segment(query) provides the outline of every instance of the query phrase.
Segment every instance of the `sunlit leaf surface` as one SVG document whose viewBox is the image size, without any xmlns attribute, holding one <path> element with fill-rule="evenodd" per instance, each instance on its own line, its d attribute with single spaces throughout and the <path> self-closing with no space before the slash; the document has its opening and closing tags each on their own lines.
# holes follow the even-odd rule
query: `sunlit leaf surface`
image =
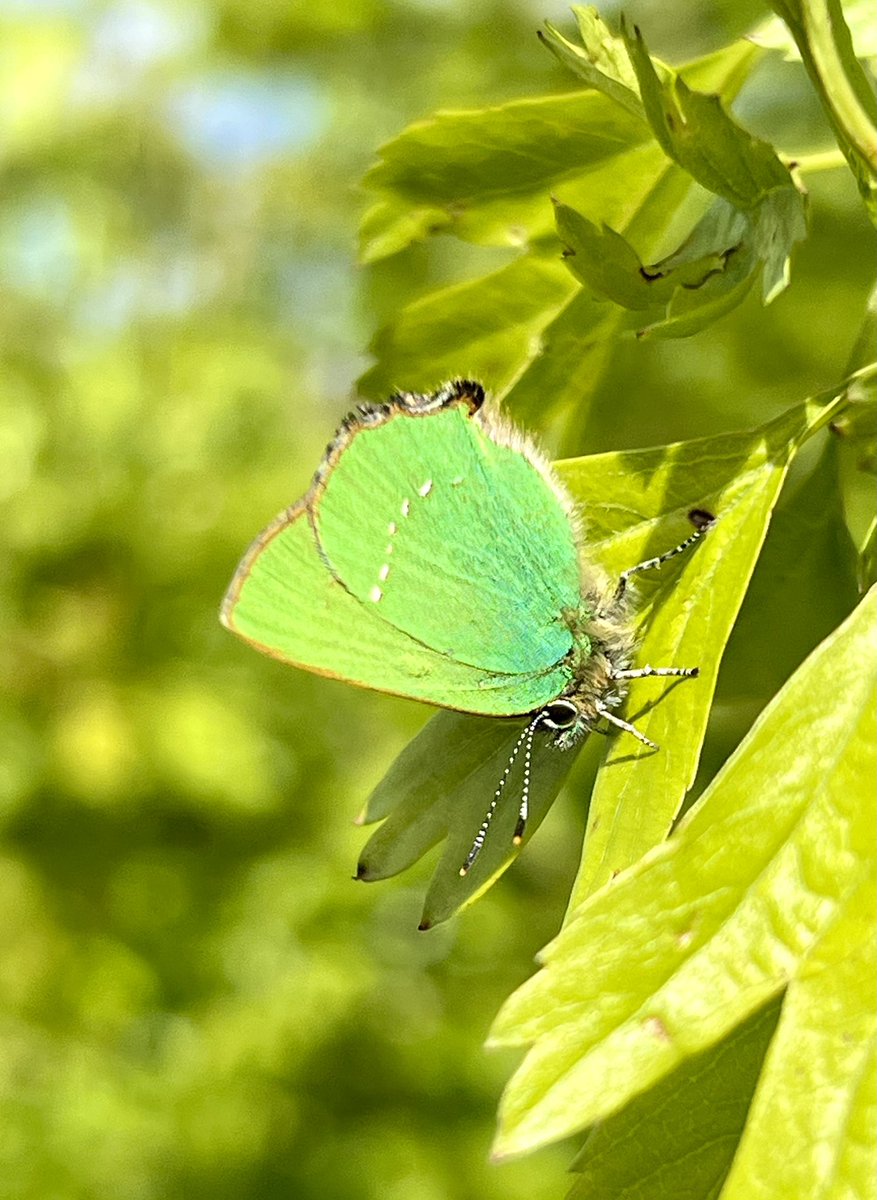
<svg viewBox="0 0 877 1200">
<path fill-rule="evenodd" d="M 499 1154 L 517 1153 L 588 1126 L 616 1111 L 695 1054 L 710 1047 L 788 985 L 822 1000 L 822 1013 L 811 1010 L 806 1018 L 816 1037 L 844 1037 L 831 1013 L 837 1005 L 841 1027 L 860 1029 L 872 1019 L 859 984 L 863 971 L 854 948 L 871 915 L 869 888 L 875 865 L 874 726 L 877 710 L 873 632 L 877 595 L 873 589 L 849 619 L 810 656 L 772 703 L 672 839 L 586 903 L 543 956 L 544 968 L 508 1001 L 492 1030 L 495 1043 L 533 1045 L 505 1092 L 496 1149 Z M 849 1038 L 849 1053 L 838 1059 L 827 1052 L 807 1068 L 818 1073 L 824 1062 L 825 1086 L 847 1096 L 839 1107 L 855 1116 L 831 1126 L 832 1156 L 854 1175 L 861 1169 L 862 1073 L 871 1061 Z M 795 1037 L 786 1039 L 783 1014 L 760 1087 L 777 1086 L 784 1102 L 774 1103 L 765 1128 L 752 1134 L 755 1158 L 784 1127 L 783 1106 L 807 1103 L 798 1086 L 779 1082 L 799 1058 Z M 818 1138 L 804 1147 L 812 1168 L 793 1167 L 809 1183 L 801 1195 L 816 1197 L 829 1170 Z M 849 960 L 850 990 L 816 984 L 820 968 L 838 956 Z M 785 1168 L 777 1163 L 770 1178 L 783 1180 Z M 763 1195 L 789 1194 L 766 1183 Z M 788 1019 L 794 1023 L 801 1008 L 793 1002 Z"/>
</svg>

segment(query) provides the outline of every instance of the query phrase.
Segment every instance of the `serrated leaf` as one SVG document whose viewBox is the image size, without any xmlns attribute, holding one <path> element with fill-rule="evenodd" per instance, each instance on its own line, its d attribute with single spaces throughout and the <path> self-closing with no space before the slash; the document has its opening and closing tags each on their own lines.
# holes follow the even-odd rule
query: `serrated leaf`
<svg viewBox="0 0 877 1200">
<path fill-rule="evenodd" d="M 584 23 L 582 54 L 577 58 L 568 44 L 565 54 L 573 57 L 590 84 L 613 96 L 620 88 L 627 104 L 634 96 L 636 112 L 644 111 L 666 155 L 718 198 L 676 252 L 655 265 L 647 265 L 627 239 L 604 220 L 600 228 L 569 204 L 556 206 L 558 233 L 566 247 L 565 260 L 573 274 L 596 294 L 632 310 L 646 311 L 660 304 L 665 308 L 664 320 L 650 320 L 641 333 L 670 337 L 690 336 L 737 306 L 745 298 L 758 271 L 766 304 L 788 285 L 791 247 L 806 234 L 803 199 L 787 169 L 768 144 L 749 135 L 726 114 L 718 96 L 693 91 L 676 73 L 651 59 L 637 30 L 625 42 L 637 80 L 637 90 L 622 82 L 622 42 L 611 38 L 595 15 L 591 24 Z"/>
<path fill-rule="evenodd" d="M 692 90 L 682 77 L 670 75 L 662 80 L 637 29 L 626 40 L 638 81 L 646 115 L 663 150 L 707 190 L 725 199 L 748 218 L 754 254 L 762 266 L 762 293 L 766 304 L 788 285 L 789 258 L 794 244 L 806 236 L 804 200 L 787 168 L 767 143 L 749 134 L 726 113 L 719 97 Z"/>
<path fill-rule="evenodd" d="M 622 39 L 612 35 L 596 9 L 589 7 L 573 6 L 572 11 L 576 18 L 582 45 L 578 45 L 565 38 L 550 22 L 546 22 L 546 34 L 538 34 L 548 49 L 588 85 L 602 92 L 642 120 L 644 113 L 639 94 L 638 84 Z"/>
<path fill-rule="evenodd" d="M 531 253 L 490 274 L 431 293 L 401 309 L 394 321 L 379 332 L 369 347 L 377 362 L 357 381 L 364 394 L 378 398 L 396 387 L 431 388 L 441 379 L 465 373 L 480 378 L 500 397 L 511 390 L 530 366 L 558 348 L 558 324 L 565 332 L 565 354 L 561 361 L 554 357 L 560 387 L 557 393 L 538 388 L 539 414 L 543 415 L 547 396 L 556 405 L 583 374 L 588 385 L 594 386 L 599 376 L 584 370 L 591 348 L 608 339 L 617 328 L 617 315 L 585 296 L 578 302 L 579 287 L 555 255 L 548 259 Z M 611 168 L 594 173 L 594 192 L 622 226 L 634 217 L 642 204 L 649 207 L 659 230 L 678 202 L 678 192 L 672 192 L 669 204 L 663 203 L 664 189 L 655 194 L 655 173 L 663 157 L 655 144 L 611 160 Z M 522 419 L 532 415 L 531 405 L 518 394 L 510 407 Z M 545 200 L 546 215 L 551 221 L 551 203 Z M 682 175 L 666 163 L 664 168 Z"/>
<path fill-rule="evenodd" d="M 660 77 L 639 30 L 635 28 L 626 43 L 640 87 L 647 118 L 665 153 L 711 192 L 724 198 L 743 211 L 753 209 L 767 192 L 776 187 L 793 187 L 787 170 L 767 143 L 750 135 L 726 113 L 718 96 L 693 90 L 680 76 Z"/>
<path fill-rule="evenodd" d="M 715 1045 L 685 1060 L 679 1067 L 648 1092 L 635 1098 L 620 1112 L 593 1127 L 571 1169 L 580 1175 L 567 1200 L 676 1200 L 683 1195 L 690 1200 L 714 1200 L 728 1175 L 766 1052 L 779 1019 L 780 1003 L 776 999 L 736 1028 Z"/>
<path fill-rule="evenodd" d="M 589 525 L 591 550 L 597 560 L 620 570 L 670 547 L 679 534 L 670 532 L 667 521 L 675 516 L 678 528 L 691 508 L 704 508 L 718 516 L 717 524 L 682 567 L 673 587 L 685 600 L 650 618 L 637 655 L 638 663 L 700 666 L 697 682 L 673 688 L 658 705 L 654 700 L 666 690 L 654 680 L 633 690 L 627 710 L 640 730 L 663 748 L 659 754 L 620 745 L 609 751 L 592 796 L 583 857 L 569 911 L 666 836 L 695 777 L 720 661 L 764 540 L 770 516 L 792 458 L 801 443 L 846 401 L 842 398 L 797 407 L 760 429 L 640 451 L 613 453 L 557 464 L 562 479 L 582 508 Z M 612 531 L 612 551 L 602 549 L 602 536 Z M 656 583 L 643 576 L 640 587 L 645 596 Z"/>
<path fill-rule="evenodd" d="M 565 247 L 564 260 L 573 274 L 595 294 L 630 309 L 645 309 L 660 300 L 660 296 L 654 296 L 642 271 L 642 264 L 637 254 L 623 236 L 605 224 L 599 228 L 567 205 L 555 204 L 555 211 L 558 233 Z"/>
<path fill-rule="evenodd" d="M 525 762 L 520 754 L 507 780 L 507 803 L 498 805 L 485 845 L 466 877 L 460 877 L 460 867 L 464 863 L 519 736 L 527 725 L 527 718 L 496 719 L 445 711 L 437 713 L 399 756 L 368 801 L 363 819 L 368 822 L 390 814 L 369 840 L 361 854 L 356 877 L 366 881 L 380 880 L 406 869 L 442 839 L 448 843 L 434 873 L 424 904 L 421 928 L 429 928 L 445 920 L 485 891 L 512 862 L 523 847 L 512 844 Z M 547 730 L 540 730 L 534 738 L 530 782 L 530 814 L 523 844 L 536 832 L 576 760 L 576 752 L 558 753 Z"/>
<path fill-rule="evenodd" d="M 467 114 L 460 136 L 479 128 L 483 151 L 512 157 L 496 177 L 487 163 L 478 193 L 467 192 L 456 171 L 455 128 L 450 116 L 441 118 L 448 145 L 432 159 L 432 175 L 415 173 L 422 192 L 412 197 L 406 193 L 406 145 L 427 138 L 425 124 L 410 128 L 387 150 L 386 171 L 375 167 L 371 182 L 384 190 L 384 198 L 364 219 L 383 248 L 401 248 L 405 228 L 432 232 L 442 228 L 475 240 L 517 245 L 529 241 L 541 273 L 545 244 L 533 242 L 554 230 L 550 194 L 590 219 L 633 232 L 638 244 L 656 248 L 693 189 L 690 178 L 668 161 L 648 130 L 625 142 L 617 139 L 612 122 L 591 129 L 591 137 L 601 143 L 600 154 L 576 158 L 576 138 L 566 141 L 563 126 L 567 107 L 589 98 L 579 93 L 577 97 L 549 98 L 537 108 L 544 122 L 527 146 L 527 129 L 509 130 L 516 120 L 527 126 L 529 109 L 520 106 Z M 571 286 L 559 306 L 552 292 L 540 314 L 536 304 L 540 288 L 528 295 L 527 266 L 512 266 L 412 303 L 375 340 L 371 349 L 379 361 L 359 382 L 365 394 L 376 396 L 396 387 L 431 387 L 442 377 L 477 373 L 525 422 L 537 412 L 543 425 L 548 404 L 557 413 L 584 402 L 598 384 L 607 342 L 614 338 L 621 322 L 618 312 L 603 311 Z M 753 62 L 753 49 L 740 42 L 685 68 L 688 79 L 733 95 Z M 535 154 L 539 163 L 521 172 L 515 164 L 519 155 Z M 602 108 L 589 110 L 594 119 L 616 107 L 600 96 Z M 545 170 L 541 184 L 529 185 L 527 171 Z M 499 285 L 507 284 L 513 294 L 503 297 Z M 550 138 L 546 130 L 552 119 L 557 124 Z"/>
<path fill-rule="evenodd" d="M 631 310 L 645 310 L 664 304 L 674 319 L 650 324 L 648 332 L 663 330 L 666 335 L 681 328 L 676 297 L 684 299 L 689 313 L 703 309 L 707 315 L 704 325 L 714 316 L 716 299 L 728 295 L 750 276 L 754 263 L 754 256 L 746 251 L 745 239 L 748 226 L 745 218 L 724 201 L 717 200 L 682 246 L 670 256 L 654 265 L 646 266 L 626 238 L 605 224 L 600 229 L 569 206 L 558 203 L 555 208 L 558 233 L 565 246 L 564 261 L 575 276 L 595 294 Z"/>
<path fill-rule="evenodd" d="M 545 329 L 537 352 L 523 367 L 504 399 L 510 410 L 526 423 L 537 421 L 544 430 L 550 415 L 559 431 L 557 442 L 573 444 L 576 432 L 586 421 L 590 401 L 599 387 L 603 370 L 613 350 L 614 344 L 628 319 L 626 310 L 594 299 L 587 289 L 580 289 Z M 654 177 L 647 192 L 634 203 L 619 225 L 630 236 L 645 240 L 661 239 L 691 195 L 691 181 L 678 167 L 665 161 L 662 173 Z"/>
<path fill-rule="evenodd" d="M 466 876 L 460 876 L 460 867 L 465 861 L 514 747 L 515 737 L 511 736 L 501 742 L 492 756 L 470 780 L 465 811 L 456 804 L 451 814 L 446 845 L 430 882 L 424 902 L 420 928 L 426 929 L 443 922 L 484 893 L 511 864 L 541 824 L 584 746 L 580 745 L 567 752 L 558 751 L 547 732 L 542 732 L 533 743 L 529 796 L 530 812 L 523 844 L 515 847 L 513 837 L 525 765 L 519 756 L 508 778 L 506 803 L 498 805 L 483 850 Z M 516 733 L 520 736 L 523 725 L 519 722 Z"/>
<path fill-rule="evenodd" d="M 488 245 L 519 246 L 550 233 L 554 225 L 549 196 L 556 195 L 577 207 L 588 204 L 588 195 L 602 197 L 604 189 L 594 174 L 626 154 L 633 154 L 625 173 L 633 190 L 641 193 L 637 172 L 645 179 L 646 165 L 638 166 L 636 151 L 642 150 L 653 175 L 661 169 L 662 157 L 646 122 L 602 93 L 582 92 L 515 101 L 482 110 L 441 113 L 410 126 L 380 150 L 380 161 L 364 176 L 364 186 L 380 197 L 364 217 L 361 232 L 361 258 L 371 262 L 429 233 L 448 231 L 464 239 Z M 737 43 L 681 68 L 693 86 L 715 88 L 727 95 L 736 94 L 759 51 L 747 43 Z M 610 221 L 611 214 L 593 214 Z"/>
<path fill-rule="evenodd" d="M 857 59 L 840 0 L 770 0 L 771 6 L 787 25 L 799 50 L 802 60 L 834 131 L 839 146 L 851 167 L 871 220 L 877 223 L 877 99 L 867 76 Z"/>
<path fill-rule="evenodd" d="M 874 930 L 877 919 L 877 891 L 870 875 L 845 897 L 834 919 L 806 956 L 786 995 L 776 1036 L 770 1048 L 747 1126 L 721 1200 L 770 1200 L 790 1196 L 806 1200 L 865 1197 L 874 1192 L 877 1161 L 877 1059 L 877 1015 L 874 1010 L 874 982 L 877 964 Z"/>
<path fill-rule="evenodd" d="M 663 1078 L 686 1059 L 713 1044 L 797 978 L 806 979 L 819 941 L 832 931 L 875 868 L 874 723 L 877 718 L 877 649 L 873 640 L 877 590 L 872 590 L 851 616 L 811 655 L 769 706 L 675 834 L 613 884 L 590 898 L 543 956 L 544 968 L 509 999 L 497 1019 L 491 1041 L 514 1045 L 535 1043 L 505 1091 L 496 1148 L 499 1154 L 520 1153 L 601 1121 Z"/>
<path fill-rule="evenodd" d="M 627 240 L 606 225 L 600 232 L 580 214 L 566 206 L 556 206 L 558 233 L 568 249 L 563 261 L 591 291 L 629 309 L 644 310 L 665 304 L 665 319 L 653 320 L 638 331 L 638 336 L 689 337 L 737 306 L 752 287 L 758 265 L 748 220 L 723 199 L 717 198 L 676 252 L 647 267 Z"/>
</svg>

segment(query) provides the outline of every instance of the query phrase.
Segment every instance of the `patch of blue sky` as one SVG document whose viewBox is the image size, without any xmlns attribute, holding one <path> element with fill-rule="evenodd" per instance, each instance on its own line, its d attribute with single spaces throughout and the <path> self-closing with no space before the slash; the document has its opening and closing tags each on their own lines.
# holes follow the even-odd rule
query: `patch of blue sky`
<svg viewBox="0 0 877 1200">
<path fill-rule="evenodd" d="M 92 37 L 92 54 L 97 59 L 134 72 L 140 72 L 157 63 L 169 60 L 204 43 L 209 35 L 209 22 L 193 6 L 185 5 L 175 8 L 142 0 L 119 0 L 104 11 L 94 25 Z"/>
<path fill-rule="evenodd" d="M 302 74 L 273 71 L 269 74 L 240 70 L 207 75 L 184 86 L 168 102 L 168 119 L 174 133 L 193 154 L 209 167 L 234 171 L 256 167 L 273 159 L 303 152 L 317 142 L 325 133 L 330 115 L 329 99 L 316 80 Z"/>
<path fill-rule="evenodd" d="M 62 296 L 68 293 L 74 284 L 80 269 L 79 242 L 70 206 L 64 198 L 47 194 L 31 199 L 28 203 L 13 210 L 6 218 L 0 243 L 0 274 L 16 289 L 25 292 Z"/>
<path fill-rule="evenodd" d="M 119 0 L 87 23 L 87 35 L 71 91 L 71 100 L 74 105 L 108 107 L 130 99 L 135 88 L 142 86 L 152 69 L 199 52 L 210 37 L 210 23 L 206 13 L 187 4 L 176 10 L 144 0 Z"/>
</svg>

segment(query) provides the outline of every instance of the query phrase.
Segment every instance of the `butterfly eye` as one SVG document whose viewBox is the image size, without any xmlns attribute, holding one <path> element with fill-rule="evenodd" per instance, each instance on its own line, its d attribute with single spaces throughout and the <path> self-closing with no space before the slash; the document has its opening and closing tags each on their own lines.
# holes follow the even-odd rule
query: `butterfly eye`
<svg viewBox="0 0 877 1200">
<path fill-rule="evenodd" d="M 548 729 L 563 730 L 571 728 L 579 718 L 579 711 L 574 702 L 566 699 L 559 699 L 545 706 L 542 722 Z"/>
</svg>

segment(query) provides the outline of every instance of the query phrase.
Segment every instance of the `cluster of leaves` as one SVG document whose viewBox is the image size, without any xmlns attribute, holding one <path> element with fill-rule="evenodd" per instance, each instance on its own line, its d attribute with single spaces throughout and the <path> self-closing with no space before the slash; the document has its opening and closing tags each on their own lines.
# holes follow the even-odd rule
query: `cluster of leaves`
<svg viewBox="0 0 877 1200">
<path fill-rule="evenodd" d="M 874 521 L 854 545 L 845 522 L 835 439 L 826 439 L 785 518 L 802 565 L 787 623 L 801 634 L 784 677 L 762 680 L 759 719 L 666 842 L 696 776 L 711 698 L 726 645 L 731 676 L 759 676 L 746 640 L 759 606 L 746 591 L 785 593 L 763 544 L 787 474 L 803 446 L 827 427 L 855 442 L 860 463 L 873 462 L 875 305 L 872 299 L 845 377 L 757 428 L 639 451 L 614 452 L 560 462 L 557 471 L 588 517 L 589 552 L 609 569 L 621 569 L 679 541 L 693 506 L 719 513 L 719 524 L 682 569 L 647 594 L 641 661 L 701 664 L 700 685 L 651 695 L 636 724 L 663 746 L 660 755 L 609 745 L 591 800 L 583 857 L 565 928 L 543 955 L 543 969 L 506 1003 L 492 1035 L 496 1044 L 532 1047 L 503 1098 L 496 1151 L 515 1155 L 588 1128 L 573 1196 L 811 1197 L 865 1195 L 873 1168 L 874 1016 L 869 989 L 875 966 L 874 691 Z M 586 90 L 474 112 L 442 114 L 408 129 L 387 146 L 365 182 L 381 196 L 362 222 L 363 256 L 372 261 L 440 231 L 487 246 L 519 246 L 519 254 L 498 270 L 415 300 L 374 340 L 375 363 L 361 384 L 381 393 L 398 380 L 423 388 L 461 369 L 488 379 L 514 414 L 567 419 L 595 400 L 602 370 L 623 331 L 678 338 L 703 330 L 738 306 L 757 280 L 765 304 L 787 288 L 791 250 L 806 235 L 805 200 L 792 163 L 743 129 L 726 110 L 761 52 L 751 43 L 730 46 L 677 71 L 651 58 L 638 29 L 612 36 L 593 9 L 576 9 L 579 43 L 548 27 L 543 41 L 586 84 Z M 447 837 L 425 904 L 423 926 L 436 924 L 481 893 L 513 859 L 506 813 L 469 877 L 457 873 L 519 726 L 440 713 L 399 759 L 367 805 L 365 820 L 386 819 L 362 853 L 361 876 L 393 875 Z M 877 177 L 877 109 L 837 0 L 776 4 L 811 78 L 872 218 Z M 571 767 L 545 743 L 534 750 L 535 829 Z M 831 579 L 832 611 L 809 612 L 802 598 Z"/>
</svg>

